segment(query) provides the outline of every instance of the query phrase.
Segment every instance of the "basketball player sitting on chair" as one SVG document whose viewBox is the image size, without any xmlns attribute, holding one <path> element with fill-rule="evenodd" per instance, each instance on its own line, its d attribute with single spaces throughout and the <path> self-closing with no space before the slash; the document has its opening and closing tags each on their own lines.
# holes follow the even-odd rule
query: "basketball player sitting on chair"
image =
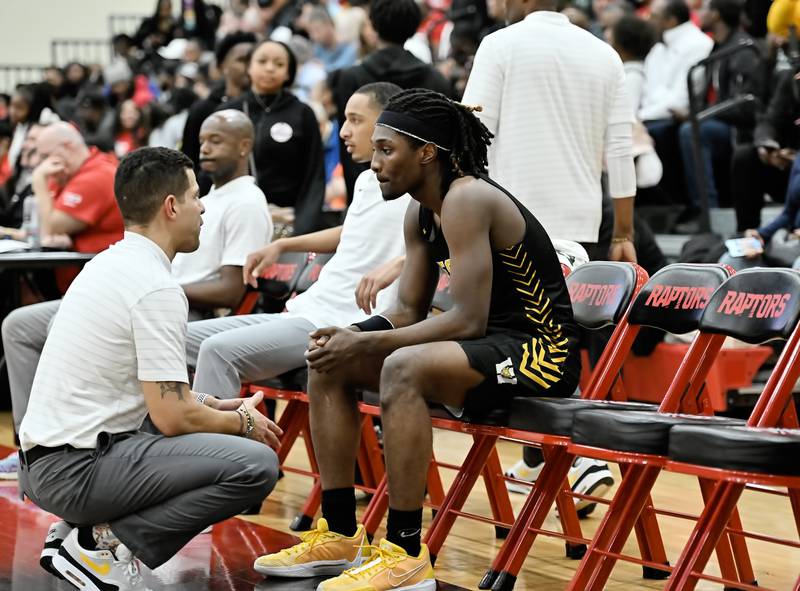
<svg viewBox="0 0 800 591">
<path fill-rule="evenodd" d="M 306 356 L 310 368 L 309 385 L 311 428 L 323 485 L 322 518 L 298 546 L 256 560 L 256 570 L 267 575 L 302 576 L 343 574 L 320 584 L 318 590 L 434 590 L 436 586 L 427 548 L 421 544 L 422 505 L 433 439 L 427 403 L 442 404 L 475 417 L 508 404 L 513 396 L 571 396 L 579 378 L 578 330 L 556 252 L 540 223 L 516 199 L 486 176 L 486 154 L 491 135 L 468 108 L 430 90 L 412 89 L 393 96 L 379 117 L 373 136 L 374 152 L 372 162 L 384 199 L 393 200 L 408 192 L 413 199 L 404 218 L 406 258 L 396 303 L 392 309 L 347 328 L 323 328 L 313 332 Z M 358 388 L 379 391 L 390 501 L 386 540 L 371 548 L 355 516 L 354 469 L 359 437 Z M 427 318 L 440 267 L 449 273 L 453 307 L 442 314 Z"/>
</svg>

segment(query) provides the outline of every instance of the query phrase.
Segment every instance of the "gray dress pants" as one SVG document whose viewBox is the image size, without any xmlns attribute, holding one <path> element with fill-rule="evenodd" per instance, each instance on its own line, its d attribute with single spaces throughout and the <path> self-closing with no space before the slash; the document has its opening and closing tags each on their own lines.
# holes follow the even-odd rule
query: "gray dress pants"
<svg viewBox="0 0 800 591">
<path fill-rule="evenodd" d="M 13 416 L 15 432 L 19 433 L 19 427 L 26 412 L 32 385 L 41 353 L 51 325 L 62 300 L 56 300 L 21 307 L 14 310 L 2 321 L 2 339 L 7 364 Z"/>
<path fill-rule="evenodd" d="M 309 344 L 309 334 L 317 328 L 308 320 L 282 313 L 232 316 L 189 323 L 187 338 L 187 363 L 195 369 L 193 391 L 204 392 L 222 398 L 238 398 L 242 382 L 256 382 L 274 377 L 305 365 L 304 354 Z"/>
<path fill-rule="evenodd" d="M 96 449 L 55 452 L 40 458 L 28 466 L 22 461 L 19 475 L 20 485 L 28 497 L 40 507 L 77 526 L 109 523 L 113 532 L 144 564 L 153 569 L 167 561 L 207 526 L 236 515 L 264 499 L 274 487 L 278 473 L 277 456 L 271 449 L 260 443 L 236 436 L 204 433 L 170 437 L 142 432 L 114 435 L 100 433 Z"/>
</svg>

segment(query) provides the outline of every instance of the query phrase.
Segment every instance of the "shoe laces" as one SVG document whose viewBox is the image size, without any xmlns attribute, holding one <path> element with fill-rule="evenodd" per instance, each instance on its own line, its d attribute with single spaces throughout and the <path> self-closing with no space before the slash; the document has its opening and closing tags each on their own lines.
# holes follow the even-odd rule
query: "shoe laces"
<svg viewBox="0 0 800 591">
<path fill-rule="evenodd" d="M 336 534 L 327 530 L 314 529 L 303 533 L 300 535 L 301 543 L 284 550 L 287 554 L 292 555 L 298 554 L 311 549 L 317 544 L 336 537 Z"/>
<path fill-rule="evenodd" d="M 364 553 L 370 555 L 370 561 L 364 565 L 345 570 L 343 574 L 355 579 L 371 575 L 384 566 L 388 568 L 392 568 L 405 556 L 400 554 L 375 545 L 366 544 L 357 546 L 361 549 L 367 551 Z"/>
<path fill-rule="evenodd" d="M 119 545 L 115 553 L 117 562 L 124 566 L 125 575 L 132 588 L 138 590 L 145 591 L 144 581 L 142 576 L 138 559 L 137 560 L 126 546 Z"/>
</svg>

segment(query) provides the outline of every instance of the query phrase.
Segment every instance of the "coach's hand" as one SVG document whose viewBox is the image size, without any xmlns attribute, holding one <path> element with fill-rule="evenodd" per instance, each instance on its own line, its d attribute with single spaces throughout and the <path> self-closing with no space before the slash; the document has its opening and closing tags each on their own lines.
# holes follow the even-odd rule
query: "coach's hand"
<svg viewBox="0 0 800 591">
<path fill-rule="evenodd" d="M 273 422 L 258 411 L 256 407 L 263 401 L 263 394 L 259 392 L 254 395 L 241 401 L 241 406 L 245 406 L 254 420 L 254 430 L 250 433 L 249 438 L 263 443 L 276 450 L 278 449 L 280 442 L 278 438 L 283 434 L 283 430 Z"/>
<path fill-rule="evenodd" d="M 367 354 L 365 334 L 344 328 L 329 327 L 320 329 L 310 334 L 311 341 L 316 347 L 310 346 L 305 355 L 309 368 L 321 373 L 326 373 L 342 363 L 346 363 L 363 355 Z"/>
</svg>

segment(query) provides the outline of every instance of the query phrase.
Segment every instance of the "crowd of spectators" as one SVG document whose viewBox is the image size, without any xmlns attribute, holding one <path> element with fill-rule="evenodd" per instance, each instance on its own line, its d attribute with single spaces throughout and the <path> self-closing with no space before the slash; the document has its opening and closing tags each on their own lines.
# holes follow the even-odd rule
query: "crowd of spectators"
<svg viewBox="0 0 800 591">
<path fill-rule="evenodd" d="M 322 213 L 325 209 L 341 209 L 352 195 L 353 184 L 363 165 L 353 164 L 338 136 L 347 99 L 362 84 L 379 81 L 434 89 L 458 100 L 464 91 L 474 55 L 483 37 L 505 25 L 504 3 L 493 0 L 419 0 L 411 11 L 401 3 L 360 0 L 230 0 L 225 3 L 158 0 L 151 16 L 145 17 L 133 35 L 119 34 L 112 38 L 113 60 L 104 66 L 74 62 L 45 69 L 41 82 L 20 85 L 0 98 L 0 226 L 19 227 L 28 172 L 23 147 L 31 128 L 61 119 L 77 126 L 89 146 L 121 157 L 135 148 L 148 145 L 182 149 L 199 169 L 197 132 L 203 119 L 225 102 L 248 113 L 256 127 L 253 171 L 273 207 L 295 207 L 296 232 L 307 232 L 331 224 Z M 688 69 L 716 51 L 751 42 L 757 51 L 741 51 L 696 73 L 697 108 L 723 107 L 700 124 L 701 157 L 709 206 L 735 207 L 739 232 L 759 227 L 763 201 L 783 202 L 797 142 L 793 115 L 797 101 L 793 78 L 797 53 L 789 27 L 794 17 L 792 0 L 592 0 L 574 0 L 561 8 L 571 21 L 610 43 L 624 61 L 631 107 L 637 122 L 634 132 L 639 204 L 669 206 L 679 216 L 676 232 L 697 233 L 701 204 L 689 116 Z M 745 95 L 753 97 L 732 107 L 725 105 Z M 200 178 L 203 193 L 211 186 L 207 178 Z M 268 63 L 284 70 L 273 74 Z"/>
</svg>

